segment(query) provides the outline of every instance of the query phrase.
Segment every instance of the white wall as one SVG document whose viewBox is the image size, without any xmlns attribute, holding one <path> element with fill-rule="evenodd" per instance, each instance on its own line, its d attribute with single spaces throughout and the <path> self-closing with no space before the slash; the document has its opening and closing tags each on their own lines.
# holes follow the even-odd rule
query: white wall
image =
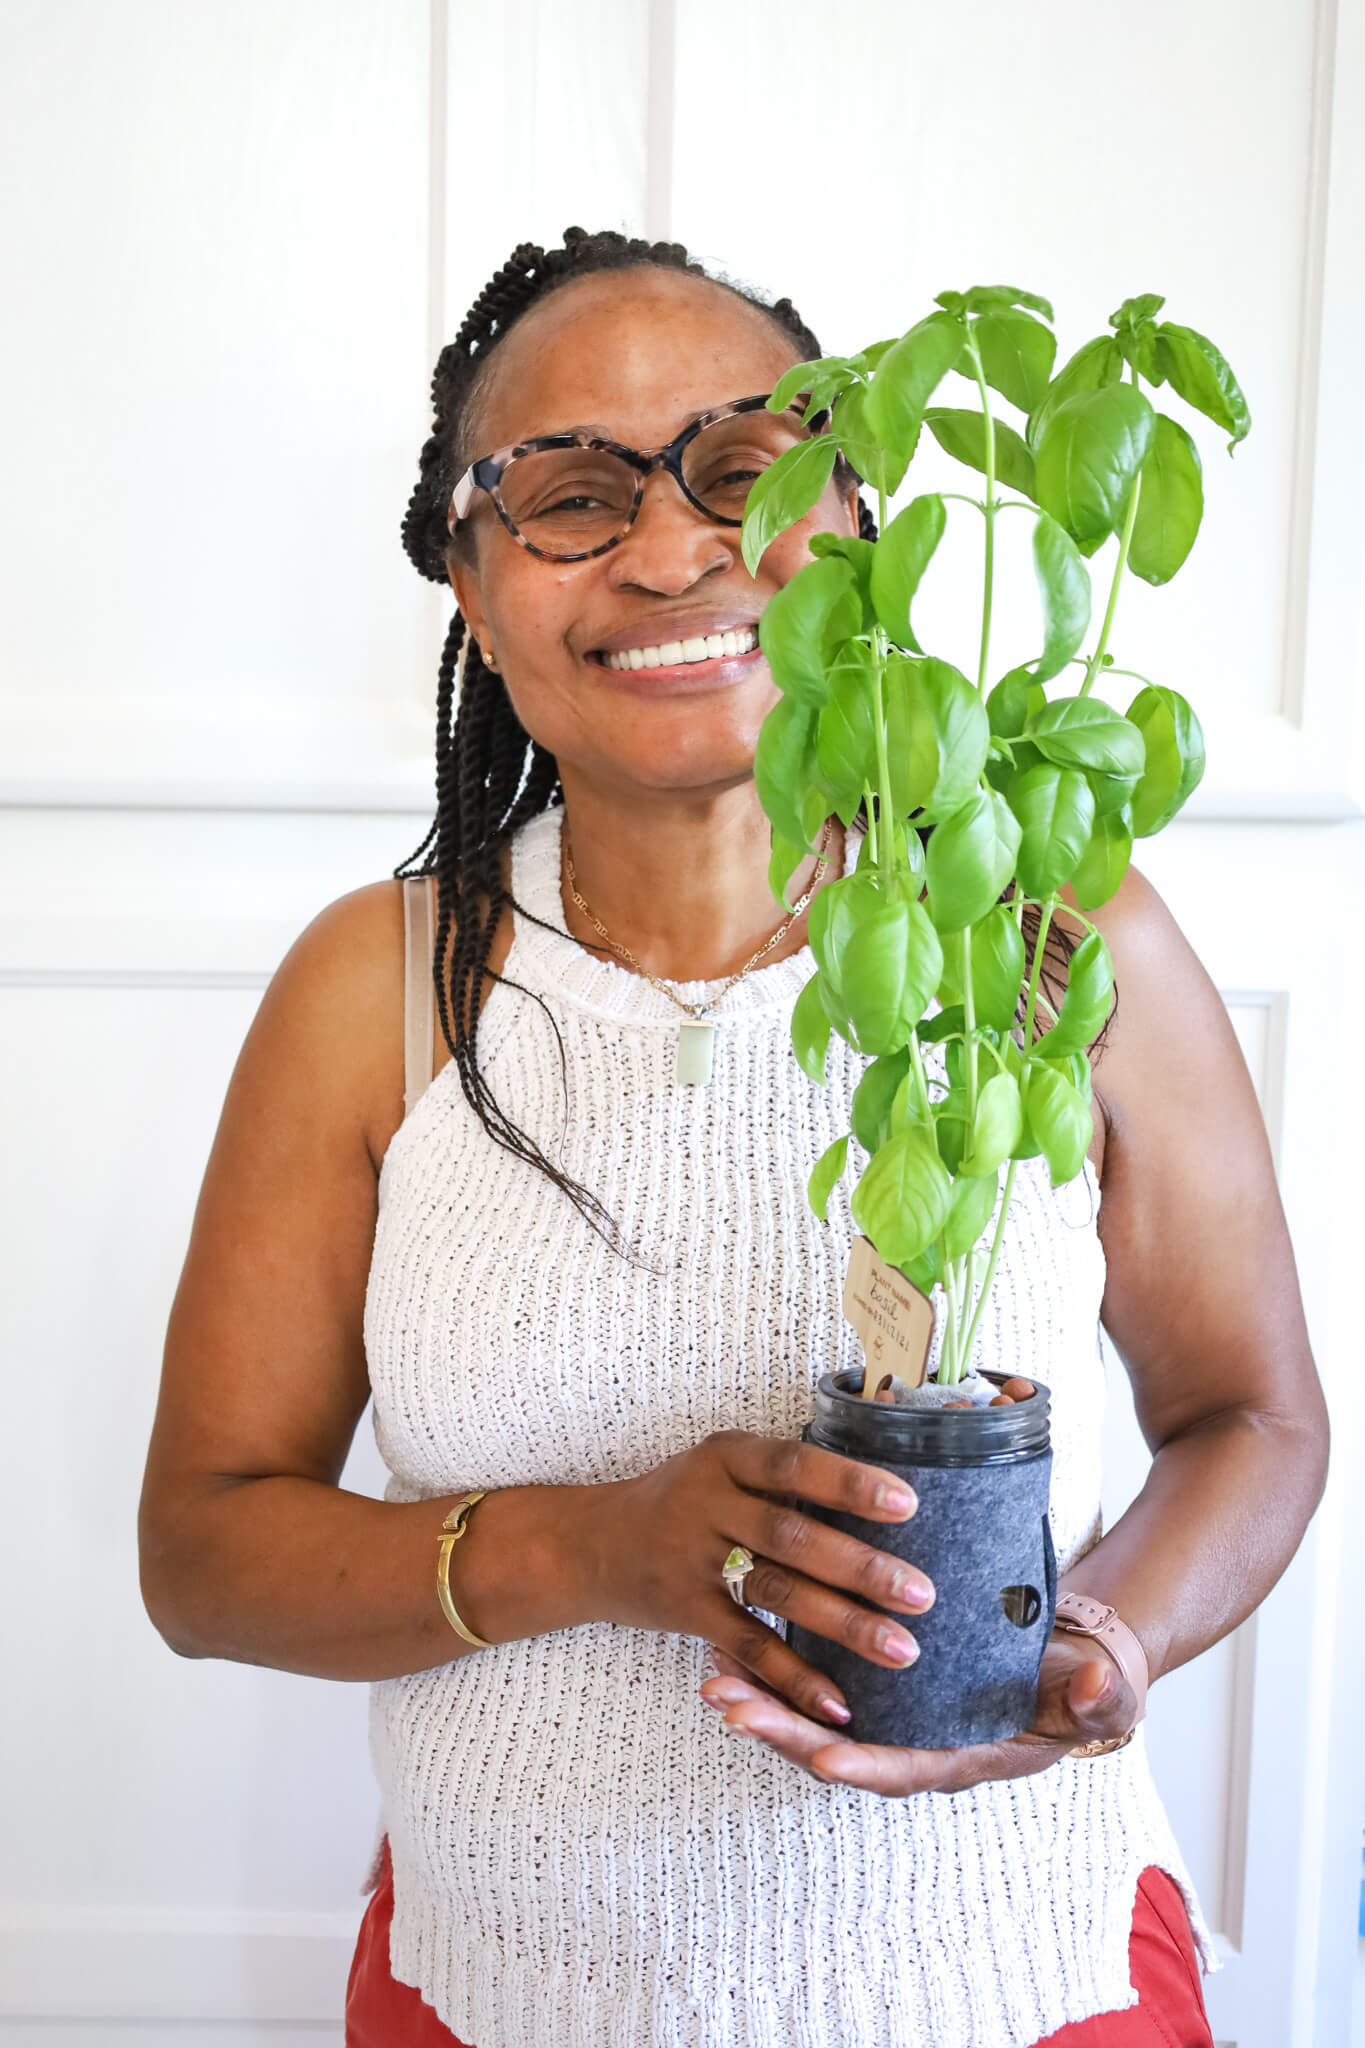
<svg viewBox="0 0 1365 2048">
<path fill-rule="evenodd" d="M 170 1656 L 140 1608 L 134 1519 L 169 1304 L 224 1086 L 261 989 L 299 928 L 339 892 L 391 872 L 429 823 L 435 663 L 449 603 L 412 573 L 398 544 L 438 348 L 518 240 L 557 242 L 568 223 L 659 235 L 797 305 L 831 351 L 904 330 L 941 289 L 1006 278 L 1054 298 L 1064 350 L 1100 329 L 1122 296 L 1151 288 L 1226 349 L 1248 394 L 1255 426 L 1233 462 L 1204 434 L 1207 530 L 1171 589 L 1125 588 L 1115 640 L 1121 662 L 1184 689 L 1207 727 L 1210 773 L 1180 822 L 1139 854 L 1224 994 L 1260 1090 L 1337 1437 L 1330 1495 L 1295 1565 L 1252 1624 L 1153 1692 L 1152 1755 L 1229 1960 L 1207 1989 L 1218 2035 L 1242 2048 L 1335 2048 L 1347 2040 L 1361 1796 L 1348 1490 L 1361 1439 L 1354 1194 L 1365 1130 L 1354 1073 L 1365 871 L 1359 402 L 1352 385 L 1365 318 L 1365 8 L 1360 0 L 1151 0 L 1138 14 L 1077 4 L 868 0 L 839 23 L 813 0 L 463 4 L 456 0 L 234 0 L 233 7 L 9 0 L 0 72 L 7 419 L 0 533 L 5 629 L 0 685 L 0 957 L 9 1418 L 0 1464 L 12 1677 L 0 1697 L 7 1821 L 0 1856 L 0 2043 L 70 2047 L 335 2042 L 374 1816 L 361 1688 Z M 1106 1490 L 1112 1514 L 1141 1482 L 1142 1455 L 1118 1376 Z M 343 1483 L 382 1491 L 366 1418 Z M 1001 647 L 1031 593 L 1006 590 Z"/>
</svg>

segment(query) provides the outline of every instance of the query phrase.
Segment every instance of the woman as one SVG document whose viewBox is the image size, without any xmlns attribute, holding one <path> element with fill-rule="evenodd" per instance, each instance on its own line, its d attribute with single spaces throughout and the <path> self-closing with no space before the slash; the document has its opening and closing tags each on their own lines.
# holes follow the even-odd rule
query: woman
<svg viewBox="0 0 1365 2048">
<path fill-rule="evenodd" d="M 329 905 L 298 939 L 271 983 L 232 1077 L 173 1311 L 141 1511 L 144 1599 L 172 1648 L 372 1684 L 371 1745 L 385 1812 L 348 1994 L 347 2040 L 487 2048 L 937 2044 L 1208 2042 L 1194 1949 L 1209 1940 L 1137 1736 L 1140 1688 L 1220 1638 L 1259 1603 L 1290 1559 L 1322 1490 L 1327 1431 L 1262 1119 L 1221 1001 L 1160 899 L 1135 869 L 1095 918 L 1110 945 L 1123 1000 L 1107 1031 L 1084 1191 L 1023 1162 L 981 1344 L 991 1363 L 1038 1373 L 1054 1391 L 1053 1505 L 1062 1586 L 1115 1609 L 1134 1650 L 1121 1670 L 1094 1639 L 1053 1637 L 1036 1729 L 1009 1742 L 945 1753 L 844 1742 L 838 1693 L 784 1644 L 776 1623 L 795 1619 L 888 1665 L 914 1655 L 912 1626 L 883 1637 L 861 1594 L 913 1617 L 934 1599 L 923 1573 L 894 1592 L 880 1554 L 793 1510 L 798 1496 L 896 1521 L 914 1508 L 872 1502 L 882 1472 L 797 1443 L 817 1374 L 854 1360 L 839 1298 L 852 1231 L 845 1202 L 819 1225 L 804 1198 L 809 1166 L 846 1123 L 860 1062 L 836 1036 L 824 1091 L 800 1073 L 787 1038 L 792 1000 L 810 973 L 805 904 L 856 859 L 865 820 L 838 825 L 789 885 L 799 915 L 775 921 L 753 747 L 775 693 L 752 627 L 823 530 L 876 536 L 851 470 L 747 572 L 733 513 L 734 463 L 695 460 L 723 411 L 821 350 L 797 314 L 709 276 L 681 249 L 568 230 L 562 250 L 518 247 L 437 364 L 434 428 L 402 531 L 414 565 L 458 596 L 438 687 L 437 823 L 414 857 L 435 888 L 434 967 L 419 933 L 427 883 L 377 882 Z M 1140 1499 L 1103 1537 L 1098 1510 L 1099 1308 L 1128 1365 L 1154 1463 Z M 707 419 L 601 537 L 622 473 L 524 444 L 578 427 L 653 453 Z M 339 1491 L 337 1480 L 370 1392 L 390 1480 L 382 1503 Z M 710 1001 L 717 1029 L 711 1080 L 679 1080 L 679 1028 Z M 485 1489 L 445 1548 L 449 1608 L 431 1581 L 446 1519 L 471 1489 Z M 735 1543 L 756 1559 L 737 1601 L 720 1570 Z M 760 409 L 755 428 L 807 431 Z"/>
</svg>

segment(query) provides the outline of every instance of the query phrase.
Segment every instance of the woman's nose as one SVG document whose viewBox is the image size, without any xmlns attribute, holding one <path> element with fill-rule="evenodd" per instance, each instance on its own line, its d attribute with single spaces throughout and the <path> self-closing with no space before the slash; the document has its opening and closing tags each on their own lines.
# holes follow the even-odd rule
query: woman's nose
<svg viewBox="0 0 1365 2048">
<path fill-rule="evenodd" d="M 658 591 L 683 589 L 716 566 L 729 566 L 738 555 L 739 527 L 721 527 L 689 499 L 674 475 L 660 466 L 646 478 L 636 519 L 611 554 L 613 575 L 622 582 L 643 583 Z"/>
</svg>

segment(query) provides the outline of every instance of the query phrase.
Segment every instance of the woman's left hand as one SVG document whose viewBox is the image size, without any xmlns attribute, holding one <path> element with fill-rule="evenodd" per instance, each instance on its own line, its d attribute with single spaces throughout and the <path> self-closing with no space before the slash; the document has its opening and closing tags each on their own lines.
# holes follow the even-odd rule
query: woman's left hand
<svg viewBox="0 0 1365 2048">
<path fill-rule="evenodd" d="M 741 1664 L 711 1646 L 719 1675 L 702 1682 L 701 1697 L 724 1713 L 727 1727 L 756 1735 L 821 1780 L 844 1783 L 895 1798 L 921 1792 L 956 1792 L 990 1780 L 1016 1778 L 1047 1768 L 1079 1744 L 1122 1735 L 1132 1724 L 1137 1705 L 1129 1686 L 1108 1657 L 1070 1636 L 1054 1634 L 1042 1658 L 1036 1720 L 1029 1731 L 998 1742 L 947 1749 L 925 1749 L 858 1743 L 806 1717 L 754 1680 Z"/>
</svg>

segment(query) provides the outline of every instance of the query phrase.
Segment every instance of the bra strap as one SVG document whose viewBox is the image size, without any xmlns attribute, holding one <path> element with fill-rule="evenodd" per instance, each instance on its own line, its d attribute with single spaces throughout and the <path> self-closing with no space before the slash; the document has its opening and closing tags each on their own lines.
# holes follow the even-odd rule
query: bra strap
<svg viewBox="0 0 1365 2048">
<path fill-rule="evenodd" d="M 434 926 L 433 886 L 430 875 L 403 878 L 405 972 L 404 1033 L 405 1069 L 404 1115 L 409 1115 L 433 1077 L 434 1038 L 432 969 Z"/>
</svg>

